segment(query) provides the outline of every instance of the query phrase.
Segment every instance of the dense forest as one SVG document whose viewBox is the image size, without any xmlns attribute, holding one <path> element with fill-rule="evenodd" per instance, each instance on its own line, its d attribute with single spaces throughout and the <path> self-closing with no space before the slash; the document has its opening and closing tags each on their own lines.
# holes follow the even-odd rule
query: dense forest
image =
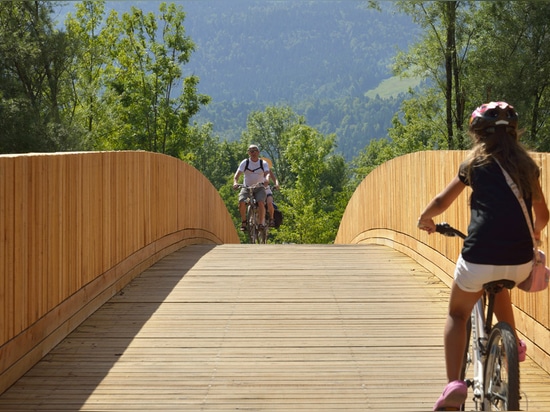
<svg viewBox="0 0 550 412">
<path fill-rule="evenodd" d="M 240 0 L 236 1 L 212 0 L 203 2 L 182 2 L 188 19 L 187 30 L 197 45 L 197 50 L 188 68 L 201 77 L 200 91 L 212 97 L 212 102 L 195 117 L 200 122 L 212 121 L 215 133 L 229 140 L 237 140 L 246 125 L 246 115 L 254 110 L 262 110 L 267 106 L 281 104 L 289 105 L 299 114 L 305 116 L 307 123 L 326 134 L 337 133 L 337 150 L 349 160 L 368 144 L 371 139 L 385 137 L 393 116 L 397 111 L 404 96 L 367 97 L 367 93 L 376 89 L 382 81 L 393 76 L 391 65 L 398 50 L 405 50 L 419 32 L 418 26 L 405 13 L 398 13 L 393 2 L 381 2 L 380 10 L 370 7 L 367 1 L 274 1 Z"/>
<path fill-rule="evenodd" d="M 406 14 L 393 14 L 390 2 L 385 4 L 383 12 L 369 7 L 366 1 L 278 1 L 240 0 L 234 1 L 210 0 L 199 2 L 181 2 L 187 15 L 186 31 L 196 43 L 197 49 L 188 69 L 201 74 L 202 91 L 212 97 L 213 101 L 258 102 L 272 103 L 283 102 L 292 105 L 311 99 L 335 99 L 345 97 L 363 97 L 365 93 L 377 87 L 382 80 L 392 76 L 391 63 L 398 49 L 405 50 L 418 32 L 418 28 Z"/>
<path fill-rule="evenodd" d="M 70 6 L 44 0 L 0 2 L 0 153 L 12 153 L 95 150 L 148 150 L 176 157 L 196 167 L 215 185 L 238 225 L 236 193 L 232 188 L 233 175 L 251 142 L 260 145 L 262 156 L 270 159 L 282 188 L 274 196 L 285 217 L 284 225 L 272 232 L 271 242 L 332 243 L 349 198 L 364 176 L 383 162 L 413 151 L 469 148 L 467 129 L 470 112 L 485 101 L 500 100 L 511 102 L 519 112 L 523 143 L 533 150 L 550 151 L 550 3 L 543 1 L 396 1 L 391 3 L 399 12 L 391 22 L 381 23 L 359 15 L 384 16 L 388 2 L 336 1 L 251 1 L 117 2 L 125 7 L 117 10 L 103 1 L 70 2 Z M 391 30 L 409 47 L 402 49 L 396 39 L 389 41 Z M 210 6 L 200 21 L 194 7 Z M 369 41 L 373 32 L 380 34 L 380 41 Z M 383 27 L 397 21 L 390 31 Z M 250 33 L 242 25 L 254 27 Z"/>
<path fill-rule="evenodd" d="M 381 2 L 377 9 L 366 1 L 329 0 L 319 1 L 262 0 L 177 1 L 185 13 L 185 31 L 197 46 L 192 58 L 185 66 L 185 72 L 196 75 L 201 79 L 197 90 L 211 97 L 211 102 L 194 116 L 194 120 L 202 124 L 209 122 L 213 124 L 213 132 L 222 138 L 232 141 L 238 140 L 245 128 L 248 114 L 273 105 L 289 105 L 299 114 L 305 116 L 307 123 L 326 134 L 335 133 L 338 152 L 350 160 L 373 139 L 386 137 L 393 116 L 398 110 L 407 90 L 407 84 L 387 95 L 377 96 L 374 92 L 384 80 L 393 77 L 391 65 L 398 50 L 405 50 L 418 34 L 419 29 L 409 16 L 398 11 L 392 1 Z M 159 2 L 142 2 L 106 1 L 106 9 L 124 13 L 134 5 L 146 12 L 157 12 Z M 70 4 L 60 9 L 65 13 L 71 9 Z"/>
</svg>

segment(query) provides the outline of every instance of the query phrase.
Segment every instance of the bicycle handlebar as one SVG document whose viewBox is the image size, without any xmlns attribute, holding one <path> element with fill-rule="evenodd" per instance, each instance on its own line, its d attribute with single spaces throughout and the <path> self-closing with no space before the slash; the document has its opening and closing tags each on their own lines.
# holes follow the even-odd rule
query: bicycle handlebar
<svg viewBox="0 0 550 412">
<path fill-rule="evenodd" d="M 452 227 L 447 223 L 443 222 L 444 223 L 440 223 L 436 224 L 436 232 L 449 237 L 459 237 L 465 240 L 466 236 L 466 235 L 460 231 Z"/>
</svg>

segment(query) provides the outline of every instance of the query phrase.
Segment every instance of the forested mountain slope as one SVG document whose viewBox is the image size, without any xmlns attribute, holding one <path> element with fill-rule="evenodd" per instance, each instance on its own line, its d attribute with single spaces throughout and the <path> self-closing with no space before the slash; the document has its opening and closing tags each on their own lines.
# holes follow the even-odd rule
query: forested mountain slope
<svg viewBox="0 0 550 412">
<path fill-rule="evenodd" d="M 198 46 L 186 68 L 201 77 L 200 91 L 213 97 L 212 104 L 198 115 L 200 122 L 213 121 L 215 131 L 223 138 L 236 139 L 246 124 L 246 117 L 251 110 L 262 110 L 267 105 L 288 104 L 298 113 L 306 116 L 307 123 L 326 133 L 337 133 L 340 151 L 350 158 L 371 139 L 385 136 L 393 115 L 398 109 L 401 98 L 371 99 L 364 95 L 392 75 L 389 65 L 398 49 L 405 49 L 419 31 L 408 16 L 393 13 L 393 2 L 380 2 L 383 11 L 371 9 L 366 1 L 324 1 L 208 0 L 204 1 L 186 1 L 182 3 L 187 14 L 185 25 L 188 33 Z"/>
<path fill-rule="evenodd" d="M 394 97 L 372 98 L 372 91 L 384 80 L 392 76 L 389 66 L 398 49 L 404 50 L 420 31 L 407 15 L 394 13 L 394 1 L 380 1 L 381 11 L 369 8 L 369 1 L 353 0 L 182 0 L 173 2 L 182 5 L 186 15 L 184 23 L 187 33 L 196 44 L 196 50 L 184 69 L 187 74 L 193 73 L 200 77 L 199 92 L 212 97 L 212 103 L 195 118 L 199 123 L 213 122 L 215 133 L 223 139 L 233 140 L 239 138 L 250 112 L 274 105 L 290 105 L 297 114 L 306 116 L 307 123 L 325 134 L 336 132 L 340 151 L 349 159 L 366 145 L 370 139 L 384 137 L 401 100 Z M 135 6 L 146 12 L 157 12 L 161 1 L 106 1 L 107 11 L 114 9 L 122 13 Z"/>
<path fill-rule="evenodd" d="M 276 102 L 284 100 L 293 103 L 302 101 L 304 97 L 321 98 L 334 98 L 346 96 L 361 96 L 367 91 L 375 88 L 381 81 L 389 76 L 388 66 L 397 48 L 406 48 L 415 29 L 407 17 L 394 15 L 388 11 L 381 12 L 368 8 L 366 1 L 324 1 L 208 0 L 182 2 L 187 15 L 185 28 L 198 47 L 189 65 L 201 78 L 204 91 L 218 101 L 256 101 Z"/>
</svg>

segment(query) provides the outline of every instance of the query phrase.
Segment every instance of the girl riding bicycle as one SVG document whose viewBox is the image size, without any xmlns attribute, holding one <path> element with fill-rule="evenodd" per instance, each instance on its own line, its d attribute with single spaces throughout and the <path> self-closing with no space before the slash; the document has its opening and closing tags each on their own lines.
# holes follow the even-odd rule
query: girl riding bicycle
<svg viewBox="0 0 550 412">
<path fill-rule="evenodd" d="M 467 159 L 461 164 L 457 175 L 444 190 L 433 198 L 418 218 L 418 227 L 430 234 L 435 232 L 434 217 L 444 212 L 467 186 L 471 186 L 470 210 L 471 214 L 467 237 L 456 264 L 444 336 L 445 356 L 448 384 L 434 406 L 434 410 L 442 410 L 446 408 L 460 408 L 467 396 L 467 385 L 459 378 L 467 339 L 467 323 L 474 304 L 482 296 L 484 283 L 501 279 L 513 280 L 517 284 L 528 277 L 533 262 L 533 242 L 519 202 L 507 183 L 498 163 L 508 172 L 519 188 L 531 215 L 531 208 L 535 213 L 534 226 L 535 238 L 540 241 L 540 233 L 549 220 L 549 211 L 540 185 L 538 166 L 519 142 L 518 115 L 512 106 L 505 102 L 490 102 L 479 107 L 471 114 L 469 132 L 473 140 L 473 147 Z M 494 312 L 499 320 L 507 322 L 516 330 L 509 292 L 505 289 L 496 295 Z M 519 361 L 525 360 L 526 345 L 518 339 Z"/>
</svg>

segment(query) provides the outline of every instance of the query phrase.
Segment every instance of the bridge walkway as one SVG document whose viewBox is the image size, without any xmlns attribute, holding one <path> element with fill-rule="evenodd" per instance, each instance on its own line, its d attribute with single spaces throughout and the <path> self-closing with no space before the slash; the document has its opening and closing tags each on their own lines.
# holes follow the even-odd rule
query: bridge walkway
<svg viewBox="0 0 550 412">
<path fill-rule="evenodd" d="M 449 289 L 434 276 L 407 256 L 388 247 L 375 245 L 198 245 L 186 247 L 164 258 L 137 278 L 77 328 L 40 362 L 0 397 L 0 411 L 316 411 L 430 411 L 445 382 L 442 337 Z M 530 402 L 521 409 L 532 411 L 550 411 L 550 376 L 528 358 L 522 365 L 522 389 Z"/>
</svg>

